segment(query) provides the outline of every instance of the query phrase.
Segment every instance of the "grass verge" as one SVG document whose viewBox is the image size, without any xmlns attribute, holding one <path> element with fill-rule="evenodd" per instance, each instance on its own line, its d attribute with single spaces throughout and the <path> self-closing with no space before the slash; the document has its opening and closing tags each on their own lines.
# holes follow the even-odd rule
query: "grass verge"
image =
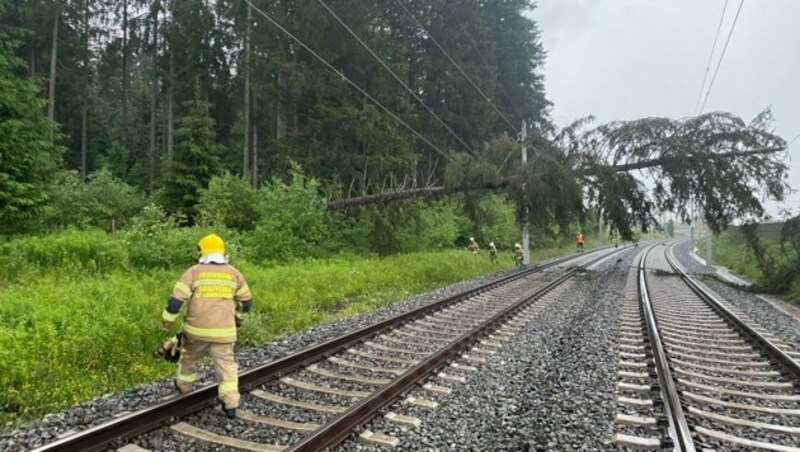
<svg viewBox="0 0 800 452">
<path fill-rule="evenodd" d="M 727 234 L 721 234 L 714 237 L 712 247 L 713 255 L 712 259 L 714 264 L 724 266 L 734 273 L 746 276 L 756 283 L 752 288 L 753 292 L 768 293 L 778 295 L 800 305 L 800 274 L 792 270 L 792 257 L 781 250 L 779 245 L 772 240 L 764 239 L 762 243 L 766 253 L 774 262 L 774 275 L 765 275 L 759 266 L 752 250 L 746 245 L 733 243 Z M 697 245 L 699 256 L 705 256 L 705 241 L 699 241 Z"/>
<path fill-rule="evenodd" d="M 159 330 L 161 312 L 171 287 L 181 270 L 158 270 L 145 273 L 122 269 L 102 273 L 60 270 L 10 282 L 0 288 L 0 340 L 4 345 L 0 351 L 0 425 L 6 428 L 105 394 L 119 391 L 172 374 L 175 366 L 151 357 L 150 353 L 167 336 Z M 500 253 L 500 264 L 490 264 L 486 250 L 476 256 L 463 251 L 446 251 L 408 254 L 381 258 L 345 256 L 267 267 L 238 263 L 254 293 L 254 309 L 242 329 L 239 340 L 246 345 L 256 345 L 338 318 L 369 310 L 457 281 L 471 278 L 513 266 L 511 253 Z M 570 245 L 537 250 L 532 255 L 534 261 L 570 253 Z"/>
</svg>

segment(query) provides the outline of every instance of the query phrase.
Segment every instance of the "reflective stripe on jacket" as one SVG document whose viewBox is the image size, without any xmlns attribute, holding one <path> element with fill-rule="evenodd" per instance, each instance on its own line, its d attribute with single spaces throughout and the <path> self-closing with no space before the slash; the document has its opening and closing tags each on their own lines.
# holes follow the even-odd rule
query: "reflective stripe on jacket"
<svg viewBox="0 0 800 452">
<path fill-rule="evenodd" d="M 178 316 L 173 304 L 188 302 L 183 330 L 188 336 L 209 342 L 226 343 L 235 342 L 237 338 L 235 315 L 242 309 L 242 304 L 246 302 L 248 310 L 252 297 L 249 287 L 240 271 L 229 264 L 197 264 L 188 269 L 173 286 L 170 303 L 164 313 L 165 318 Z"/>
</svg>

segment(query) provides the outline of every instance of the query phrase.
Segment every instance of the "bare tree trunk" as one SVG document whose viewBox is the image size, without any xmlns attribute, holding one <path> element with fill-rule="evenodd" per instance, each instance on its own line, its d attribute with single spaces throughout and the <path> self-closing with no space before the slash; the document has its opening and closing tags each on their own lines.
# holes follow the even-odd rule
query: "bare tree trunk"
<svg viewBox="0 0 800 452">
<path fill-rule="evenodd" d="M 246 178 L 249 173 L 250 134 L 250 72 L 251 26 L 252 8 L 248 3 L 245 39 L 245 53 L 244 82 L 244 99 L 243 152 L 243 165 L 242 176 Z"/>
<path fill-rule="evenodd" d="M 172 161 L 174 146 L 174 96 L 175 74 L 175 67 L 174 50 L 172 46 L 172 42 L 170 39 L 169 52 L 169 84 L 168 101 L 167 124 L 167 152 L 168 160 Z M 175 0 L 170 1 L 171 28 L 174 26 L 174 6 Z M 171 33 L 174 33 L 174 30 L 170 29 Z"/>
<path fill-rule="evenodd" d="M 81 137 L 81 179 L 85 182 L 87 175 L 87 137 L 88 135 L 87 130 L 88 108 L 88 93 L 83 97 L 82 112 Z"/>
<path fill-rule="evenodd" d="M 252 160 L 252 186 L 257 189 L 258 185 L 258 135 L 257 120 L 254 120 L 252 128 L 253 137 L 252 142 L 253 151 Z M 254 96 L 253 101 L 253 115 L 256 116 L 256 99 Z"/>
<path fill-rule="evenodd" d="M 28 69 L 30 78 L 34 78 L 36 74 L 36 59 L 35 48 L 32 37 L 28 37 Z"/>
<path fill-rule="evenodd" d="M 399 200 L 421 198 L 423 199 L 440 196 L 449 192 L 443 186 L 436 186 L 434 187 L 427 187 L 381 193 L 350 198 L 339 199 L 328 202 L 324 207 L 328 210 L 338 210 L 346 208 L 391 202 Z"/>
<path fill-rule="evenodd" d="M 128 44 L 128 0 L 123 0 L 123 22 L 122 27 L 123 31 L 122 54 L 122 94 L 121 135 L 122 145 L 127 147 L 128 134 L 127 127 L 128 123 L 127 119 L 128 101 Z"/>
<path fill-rule="evenodd" d="M 152 6 L 152 25 L 151 23 L 153 38 L 152 44 L 151 61 L 152 68 L 151 81 L 150 112 L 150 135 L 149 164 L 149 169 L 148 173 L 149 179 L 149 191 L 152 192 L 155 188 L 155 182 L 156 143 L 156 106 L 158 87 L 157 54 L 158 32 L 158 11 L 159 5 L 158 0 L 156 0 Z"/>
<path fill-rule="evenodd" d="M 87 163 L 88 113 L 88 107 L 89 89 L 91 81 L 89 63 L 89 9 L 88 4 L 89 0 L 84 0 L 84 31 L 83 35 L 85 52 L 84 57 L 85 86 L 82 104 L 81 133 L 81 179 L 85 182 L 87 175 Z"/>
<path fill-rule="evenodd" d="M 279 140 L 285 137 L 286 133 L 286 122 L 283 116 L 282 107 L 279 93 L 277 102 L 276 127 L 276 138 Z M 279 69 L 278 76 L 278 84 L 279 90 L 285 89 L 285 82 L 283 74 L 283 71 Z"/>
<path fill-rule="evenodd" d="M 55 84 L 57 72 L 57 59 L 58 37 L 58 31 L 60 19 L 60 8 L 56 7 L 52 37 L 50 71 L 48 99 L 48 119 L 54 120 L 55 100 Z"/>
</svg>

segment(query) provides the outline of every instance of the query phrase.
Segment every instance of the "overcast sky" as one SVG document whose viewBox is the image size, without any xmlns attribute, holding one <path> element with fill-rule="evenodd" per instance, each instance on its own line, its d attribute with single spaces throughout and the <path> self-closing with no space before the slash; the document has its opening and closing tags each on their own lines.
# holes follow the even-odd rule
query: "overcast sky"
<svg viewBox="0 0 800 452">
<path fill-rule="evenodd" d="M 715 35 L 725 0 L 539 0 L 537 8 L 531 14 L 540 27 L 547 56 L 545 67 L 547 96 L 553 102 L 552 119 L 562 127 L 580 116 L 595 115 L 598 123 L 651 116 L 684 117 L 694 113 Z M 775 119 L 776 133 L 791 141 L 800 131 L 800 0 L 746 0 L 704 111 L 722 110 L 731 112 L 749 121 L 765 108 L 771 107 Z M 708 78 L 712 75 L 741 0 L 729 0 L 717 47 Z M 792 188 L 800 189 L 800 138 L 789 149 L 791 168 L 789 182 Z M 800 209 L 800 193 L 794 193 L 783 207 L 790 207 L 796 214 Z M 769 210 L 774 216 L 778 211 L 778 205 L 768 204 Z"/>
</svg>

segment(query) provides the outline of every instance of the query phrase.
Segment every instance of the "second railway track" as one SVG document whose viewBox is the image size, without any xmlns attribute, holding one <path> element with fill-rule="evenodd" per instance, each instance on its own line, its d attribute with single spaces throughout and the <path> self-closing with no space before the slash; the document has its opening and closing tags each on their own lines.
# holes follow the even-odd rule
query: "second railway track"
<svg viewBox="0 0 800 452">
<path fill-rule="evenodd" d="M 214 407 L 215 386 L 206 387 L 52 443 L 36 450 L 104 450 L 117 447 L 127 450 L 264 450 L 318 450 L 335 444 L 351 435 L 356 428 L 379 414 L 392 423 L 411 424 L 420 422 L 405 412 L 436 407 L 437 394 L 450 392 L 448 385 L 463 381 L 466 373 L 475 372 L 492 348 L 497 347 L 536 312 L 530 309 L 533 303 L 572 277 L 580 268 L 608 258 L 615 250 L 603 250 L 560 260 L 539 269 L 523 271 L 489 284 L 299 352 L 239 375 L 243 396 L 238 418 L 227 420 Z M 377 432 L 365 431 L 361 436 L 366 441 L 390 445 L 398 439 Z"/>
<path fill-rule="evenodd" d="M 705 450 L 749 450 L 800 451 L 800 351 L 783 342 L 688 275 L 674 257 L 671 246 L 654 246 L 640 253 L 638 266 L 629 277 L 622 319 L 617 430 L 614 441 L 617 445 L 641 450 L 670 449 L 684 451 Z"/>
</svg>

